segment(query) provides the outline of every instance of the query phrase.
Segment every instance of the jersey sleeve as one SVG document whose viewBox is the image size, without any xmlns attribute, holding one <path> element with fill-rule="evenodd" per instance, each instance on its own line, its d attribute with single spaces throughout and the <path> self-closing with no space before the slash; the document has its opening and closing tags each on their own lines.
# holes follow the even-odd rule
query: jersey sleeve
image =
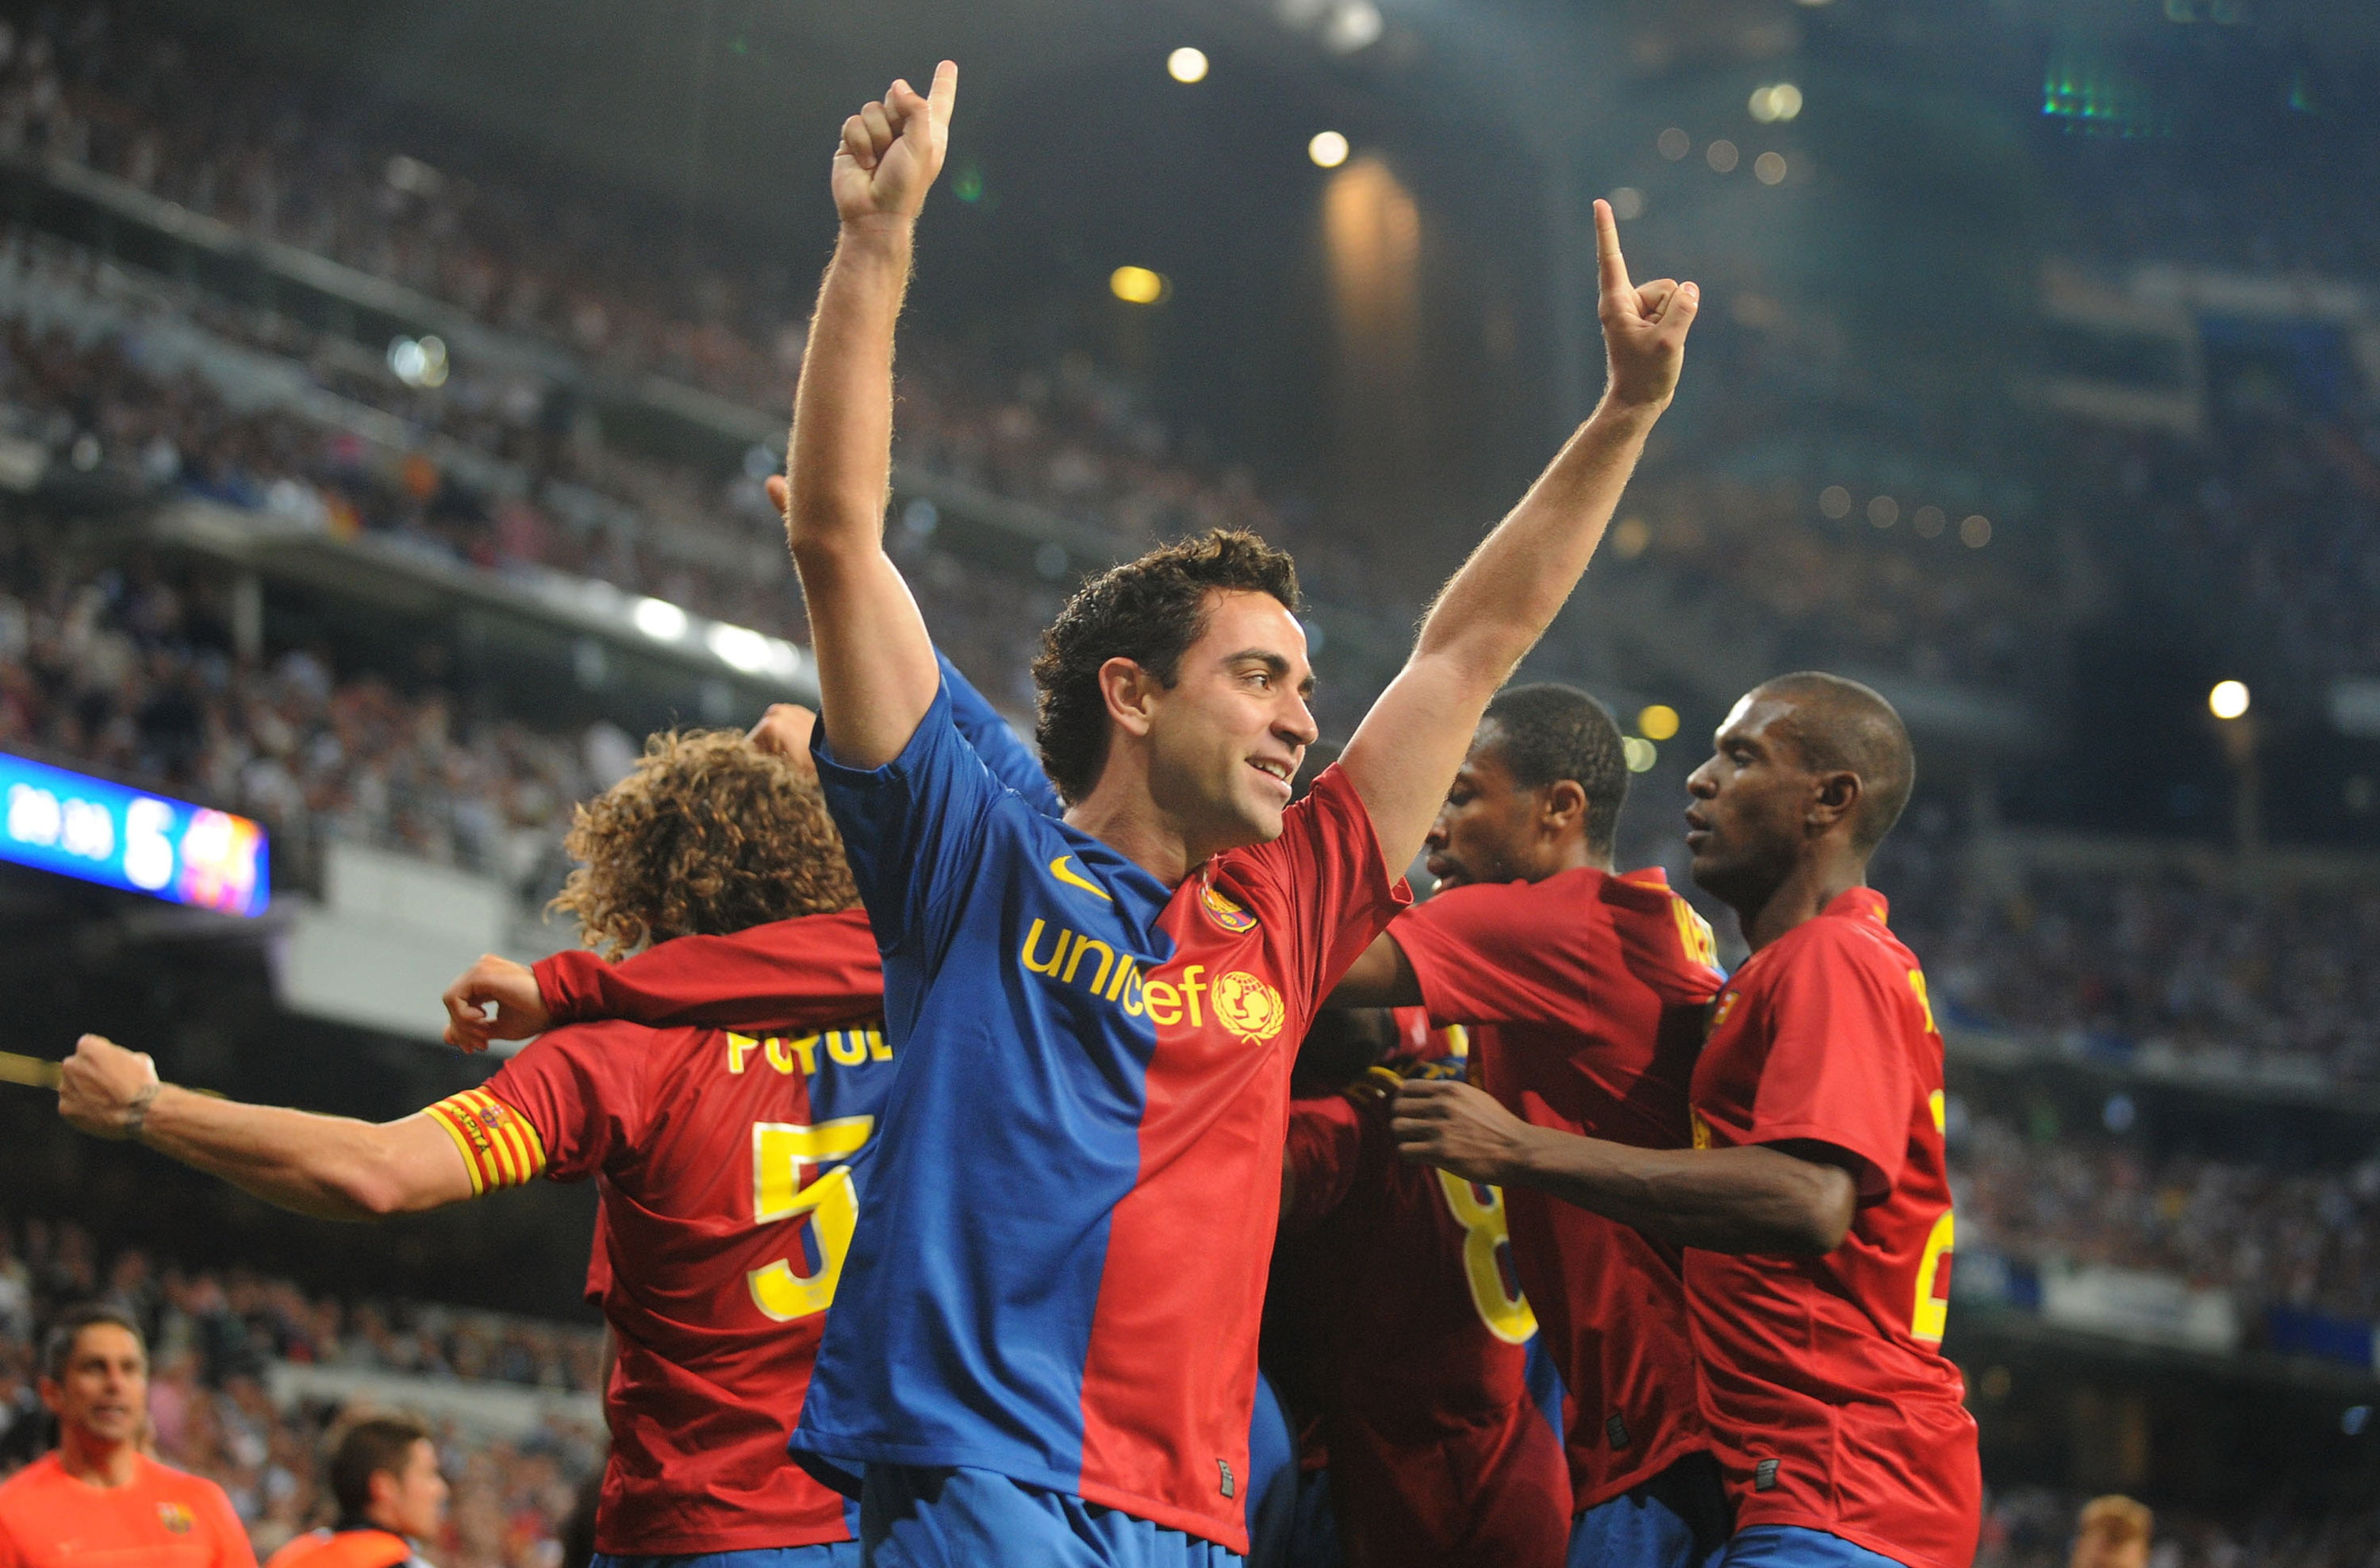
<svg viewBox="0 0 2380 1568">
<path fill-rule="evenodd" d="M 1350 779 L 1336 763 L 1319 775 L 1306 797 L 1287 808 L 1282 833 L 1271 842 L 1233 855 L 1231 876 L 1261 884 L 1263 898 L 1298 937 L 1297 972 L 1283 978 L 1308 988 L 1297 1003 L 1310 1011 L 1411 898 L 1402 878 L 1390 874 L 1367 811 Z"/>
<path fill-rule="evenodd" d="M 1398 916 L 1388 930 L 1415 972 L 1429 1016 L 1436 1023 L 1495 1024 L 1562 1020 L 1588 1001 L 1596 974 L 1582 947 L 1598 937 L 1598 929 L 1588 920 L 1564 917 L 1561 895 L 1538 884 L 1472 884 L 1447 890 Z"/>
<path fill-rule="evenodd" d="M 651 1055 L 645 1042 L 602 1026 L 577 1026 L 550 1031 L 533 1041 L 480 1088 L 449 1097 L 428 1109 L 454 1140 L 470 1168 L 474 1195 L 523 1184 L 540 1174 L 565 1181 L 583 1179 L 600 1170 L 614 1153 L 634 1146 L 648 1114 L 643 1077 Z"/>
<path fill-rule="evenodd" d="M 950 699 L 953 723 L 996 780 L 1023 797 L 1038 813 L 1053 818 L 1063 816 L 1064 805 L 1036 753 L 1020 739 L 1006 721 L 938 648 L 937 656 Z"/>
<path fill-rule="evenodd" d="M 875 1016 L 881 1011 L 882 978 L 876 942 L 863 909 L 772 922 L 728 935 L 690 935 L 669 940 L 614 965 L 584 949 L 556 954 L 533 966 L 542 1000 L 555 1026 L 614 1018 L 655 1027 L 697 1027 L 813 1031 Z"/>
<path fill-rule="evenodd" d="M 1810 1141 L 1827 1145 L 1853 1158 L 1862 1202 L 1872 1202 L 1890 1193 L 1906 1159 L 1914 1075 L 1905 1040 L 1912 1025 L 1905 1004 L 1913 1004 L 1913 993 L 1882 950 L 1864 942 L 1857 932 L 1825 931 L 1778 972 L 1765 999 L 1770 1044 L 1759 1077 L 1750 1136 L 1755 1143 Z M 1812 926 L 1833 927 L 1845 922 L 1814 920 Z"/>
<path fill-rule="evenodd" d="M 257 1561 L 248 1533 L 223 1488 L 211 1482 L 203 1482 L 194 1499 L 197 1510 L 202 1513 L 214 1542 L 213 1568 L 257 1568 Z"/>
<path fill-rule="evenodd" d="M 1335 1210 L 1353 1190 L 1373 1119 L 1345 1095 L 1333 1094 L 1292 1101 L 1284 1159 L 1293 1183 L 1290 1206 L 1281 1217 L 1284 1229 L 1296 1230 L 1313 1225 Z"/>
<path fill-rule="evenodd" d="M 823 725 L 814 732 L 812 743 L 827 803 L 844 841 L 845 851 L 880 950 L 886 952 L 914 942 L 938 948 L 961 901 L 946 894 L 979 874 L 984 844 L 995 811 L 1009 794 L 955 725 L 950 692 L 941 688 L 900 755 L 878 769 L 854 769 L 834 760 Z"/>
</svg>

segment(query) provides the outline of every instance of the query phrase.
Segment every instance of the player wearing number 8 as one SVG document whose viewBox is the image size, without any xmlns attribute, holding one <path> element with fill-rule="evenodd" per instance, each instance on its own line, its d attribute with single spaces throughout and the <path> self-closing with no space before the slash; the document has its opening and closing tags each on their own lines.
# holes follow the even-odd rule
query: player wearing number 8
<svg viewBox="0 0 2380 1568">
<path fill-rule="evenodd" d="M 1406 1151 L 1486 1180 L 1533 1186 L 1684 1246 L 1686 1299 L 1702 1382 L 1702 1411 L 1736 1512 L 1727 1568 L 1965 1568 L 1973 1557 L 1982 1507 L 1976 1435 L 1958 1370 L 1941 1354 L 1952 1229 L 1942 1119 L 1943 1053 L 1915 959 L 1887 928 L 1885 899 L 1864 885 L 1867 860 L 1906 802 L 1915 769 L 1905 728 L 1888 702 L 1868 688 L 1834 676 L 1806 673 L 1768 681 L 1738 702 L 1689 784 L 1688 840 L 1696 882 L 1736 910 L 1753 954 L 1719 994 L 1692 1082 L 1693 1150 L 1639 1149 L 1517 1125 L 1498 1108 L 1427 1090 L 1401 1094 L 1395 1126 Z"/>
</svg>

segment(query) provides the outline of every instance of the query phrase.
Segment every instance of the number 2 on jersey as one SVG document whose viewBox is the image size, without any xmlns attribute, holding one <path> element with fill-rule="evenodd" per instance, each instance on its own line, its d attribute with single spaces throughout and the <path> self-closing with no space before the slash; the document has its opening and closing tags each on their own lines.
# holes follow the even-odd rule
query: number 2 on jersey
<svg viewBox="0 0 2380 1568">
<path fill-rule="evenodd" d="M 752 1140 L 754 1222 L 762 1226 L 808 1213 L 818 1258 L 816 1269 L 801 1274 L 782 1259 L 747 1272 L 747 1284 L 757 1307 L 773 1321 L 789 1321 L 823 1311 L 832 1303 L 856 1225 L 858 1200 L 849 1165 L 839 1165 L 804 1187 L 803 1168 L 851 1158 L 865 1145 L 872 1130 L 873 1116 L 855 1116 L 809 1124 L 755 1123 Z"/>
</svg>

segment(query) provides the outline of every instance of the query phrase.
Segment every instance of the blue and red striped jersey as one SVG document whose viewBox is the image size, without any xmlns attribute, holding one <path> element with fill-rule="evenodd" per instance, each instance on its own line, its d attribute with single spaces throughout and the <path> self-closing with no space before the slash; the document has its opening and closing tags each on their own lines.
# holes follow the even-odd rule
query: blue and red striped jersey
<svg viewBox="0 0 2380 1568">
<path fill-rule="evenodd" d="M 1247 1447 L 1259 1312 L 1277 1215 L 1292 1059 L 1318 1002 L 1403 903 L 1352 784 L 1327 771 L 1273 842 L 1220 855 L 1172 889 L 1096 838 L 1045 815 L 996 780 L 953 724 L 948 695 L 939 696 L 899 758 L 873 772 L 840 767 L 819 738 L 820 772 L 883 956 L 887 1026 L 900 1059 L 875 1144 L 869 1182 L 793 1448 L 806 1467 L 849 1491 L 868 1464 L 983 1468 L 1245 1551 Z"/>
</svg>

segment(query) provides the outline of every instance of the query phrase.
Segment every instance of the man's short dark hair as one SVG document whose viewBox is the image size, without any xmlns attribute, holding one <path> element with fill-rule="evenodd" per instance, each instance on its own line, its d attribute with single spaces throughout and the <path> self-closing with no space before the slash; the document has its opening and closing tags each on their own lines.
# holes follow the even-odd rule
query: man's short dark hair
<svg viewBox="0 0 2380 1568">
<path fill-rule="evenodd" d="M 1563 780 L 1575 781 L 1586 796 L 1585 832 L 1588 845 L 1599 850 L 1610 848 L 1630 782 L 1621 735 L 1611 714 L 1595 697 L 1572 687 L 1548 683 L 1508 687 L 1493 698 L 1483 716 L 1481 730 L 1495 726 L 1488 748 L 1503 762 L 1520 788 L 1536 789 Z"/>
<path fill-rule="evenodd" d="M 1250 532 L 1215 529 L 1201 536 L 1164 546 L 1092 577 L 1077 590 L 1045 634 L 1032 670 L 1038 691 L 1037 737 L 1045 769 L 1069 804 L 1079 801 L 1094 788 L 1107 758 L 1110 727 L 1098 673 L 1108 660 L 1131 659 L 1170 689 L 1179 680 L 1181 658 L 1206 630 L 1208 594 L 1221 590 L 1268 593 L 1293 614 L 1301 605 L 1292 557 Z"/>
<path fill-rule="evenodd" d="M 329 1465 L 329 1484 L 343 1521 L 363 1518 L 371 1501 L 370 1477 L 382 1472 L 398 1478 L 410 1461 L 416 1443 L 431 1439 L 428 1428 L 417 1418 L 401 1415 L 382 1415 L 361 1418 L 346 1428 L 335 1445 Z"/>
<path fill-rule="evenodd" d="M 1763 682 L 1754 695 L 1779 697 L 1792 703 L 1792 713 L 1779 725 L 1806 768 L 1813 772 L 1847 771 L 1859 775 L 1863 788 L 1862 803 L 1852 827 L 1853 846 L 1863 853 L 1873 850 L 1889 832 L 1905 808 L 1914 783 L 1915 755 L 1905 725 L 1894 707 L 1876 691 L 1856 681 L 1822 672 L 1797 672 Z"/>
<path fill-rule="evenodd" d="M 143 1331 L 128 1312 L 107 1303 L 89 1303 L 68 1309 L 55 1320 L 42 1342 L 41 1373 L 54 1383 L 64 1383 L 79 1335 L 90 1327 L 104 1324 L 121 1328 L 133 1337 L 146 1361 L 147 1348 Z"/>
</svg>

